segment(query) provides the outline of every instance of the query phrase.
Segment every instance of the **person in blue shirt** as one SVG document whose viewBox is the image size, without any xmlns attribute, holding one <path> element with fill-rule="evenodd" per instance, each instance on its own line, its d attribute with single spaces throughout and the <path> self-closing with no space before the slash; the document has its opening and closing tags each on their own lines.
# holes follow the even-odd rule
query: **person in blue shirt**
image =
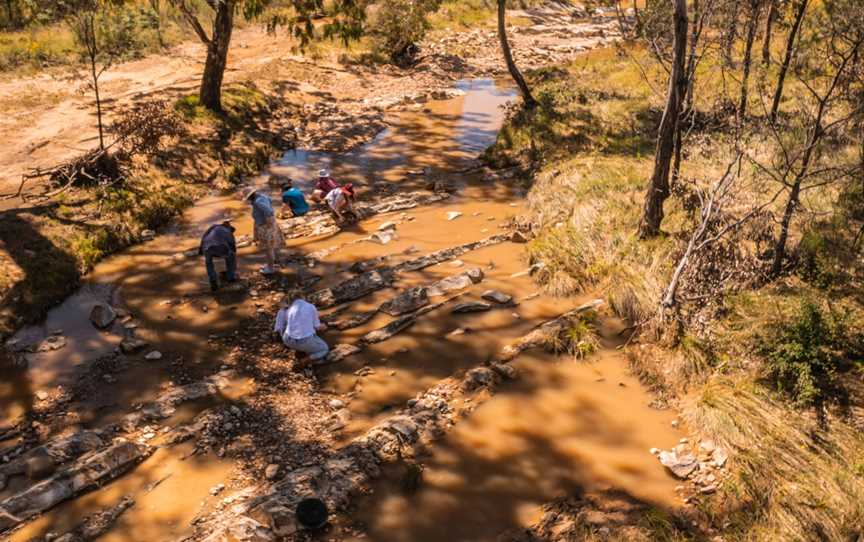
<svg viewBox="0 0 864 542">
<path fill-rule="evenodd" d="M 304 216 L 310 208 L 302 192 L 298 188 L 294 187 L 292 179 L 288 178 L 283 182 L 282 189 L 282 200 L 290 209 L 294 217 Z"/>
<path fill-rule="evenodd" d="M 284 238 L 276 220 L 274 209 L 270 197 L 250 187 L 244 195 L 244 199 L 250 202 L 252 209 L 252 215 L 254 222 L 253 238 L 254 242 L 264 249 L 267 261 L 267 265 L 260 268 L 261 274 L 270 275 L 275 273 L 275 266 L 279 259 L 279 253 L 284 243 Z"/>
<path fill-rule="evenodd" d="M 236 244 L 234 236 L 235 229 L 228 220 L 212 226 L 202 236 L 198 254 L 205 256 L 205 265 L 210 284 L 211 291 L 217 291 L 219 286 L 218 274 L 215 269 L 214 258 L 221 258 L 225 260 L 227 280 L 230 283 L 236 282 Z"/>
</svg>

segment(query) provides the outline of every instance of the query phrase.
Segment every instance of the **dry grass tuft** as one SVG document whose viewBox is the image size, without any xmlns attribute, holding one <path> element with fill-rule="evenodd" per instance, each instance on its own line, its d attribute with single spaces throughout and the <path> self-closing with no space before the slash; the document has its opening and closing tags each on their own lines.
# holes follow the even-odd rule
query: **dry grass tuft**
<svg viewBox="0 0 864 542">
<path fill-rule="evenodd" d="M 734 451 L 732 469 L 736 476 L 727 483 L 725 508 L 736 532 L 728 532 L 735 540 L 859 540 L 864 526 L 864 445 L 860 436 L 846 421 L 833 417 L 825 419 L 790 410 L 787 405 L 774 399 L 766 389 L 747 380 L 717 379 L 708 384 L 685 406 L 684 415 L 691 427 L 701 427 L 703 432 Z"/>
</svg>

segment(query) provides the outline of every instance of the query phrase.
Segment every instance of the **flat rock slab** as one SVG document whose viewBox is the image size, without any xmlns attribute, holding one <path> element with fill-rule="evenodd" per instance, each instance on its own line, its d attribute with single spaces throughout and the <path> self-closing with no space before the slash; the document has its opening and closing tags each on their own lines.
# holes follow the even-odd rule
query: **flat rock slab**
<svg viewBox="0 0 864 542">
<path fill-rule="evenodd" d="M 393 277 L 388 270 L 373 270 L 354 277 L 336 286 L 318 291 L 310 296 L 310 301 L 320 309 L 327 308 L 349 301 L 355 300 L 375 291 L 385 288 L 392 283 Z"/>
<path fill-rule="evenodd" d="M 0 506 L 0 532 L 4 532 L 52 508 L 63 501 L 73 498 L 87 491 L 100 487 L 123 474 L 151 455 L 154 450 L 147 446 L 125 441 L 120 441 L 101 452 L 85 456 L 69 468 L 40 483 L 34 485 L 24 491 L 5 500 Z"/>
<path fill-rule="evenodd" d="M 481 298 L 487 301 L 502 305 L 507 305 L 511 304 L 513 300 L 512 296 L 501 292 L 496 290 L 486 290 L 481 296 Z"/>
<path fill-rule="evenodd" d="M 385 313 L 392 316 L 400 316 L 408 313 L 413 312 L 422 307 L 429 304 L 429 298 L 426 288 L 422 287 L 416 287 L 404 291 L 392 299 L 381 305 L 380 310 Z"/>
<path fill-rule="evenodd" d="M 416 315 L 407 315 L 396 319 L 382 328 L 370 332 L 363 336 L 361 341 L 366 344 L 373 344 L 385 341 L 416 323 Z"/>
<path fill-rule="evenodd" d="M 492 307 L 490 304 L 481 302 L 468 302 L 464 303 L 460 303 L 453 308 L 451 312 L 455 314 L 460 314 L 482 312 L 489 311 Z"/>
</svg>

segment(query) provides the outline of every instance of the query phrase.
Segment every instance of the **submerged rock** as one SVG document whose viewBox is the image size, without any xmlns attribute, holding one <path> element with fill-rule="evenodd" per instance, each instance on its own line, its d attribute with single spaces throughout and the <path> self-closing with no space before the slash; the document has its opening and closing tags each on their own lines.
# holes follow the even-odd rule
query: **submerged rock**
<svg viewBox="0 0 864 542">
<path fill-rule="evenodd" d="M 139 351 L 150 344 L 143 340 L 135 338 L 128 338 L 123 340 L 120 344 L 120 350 L 125 354 L 132 354 Z"/>
<path fill-rule="evenodd" d="M 111 306 L 106 303 L 97 303 L 91 310 L 89 318 L 94 326 L 99 329 L 107 329 L 114 321 L 117 317 L 116 311 Z"/>
<path fill-rule="evenodd" d="M 512 303 L 513 298 L 509 295 L 496 290 L 486 290 L 481 296 L 484 300 L 504 305 Z"/>
<path fill-rule="evenodd" d="M 478 302 L 465 302 L 457 305 L 453 308 L 451 312 L 455 314 L 470 313 L 490 311 L 491 307 L 488 303 Z"/>
</svg>

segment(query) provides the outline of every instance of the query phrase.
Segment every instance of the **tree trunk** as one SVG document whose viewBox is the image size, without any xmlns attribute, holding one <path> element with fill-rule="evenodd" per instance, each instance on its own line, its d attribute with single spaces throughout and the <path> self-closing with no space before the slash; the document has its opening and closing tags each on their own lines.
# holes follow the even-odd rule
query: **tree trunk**
<svg viewBox="0 0 864 542">
<path fill-rule="evenodd" d="M 778 8 L 777 4 L 778 0 L 769 0 L 769 11 L 766 19 L 766 23 L 762 48 L 762 63 L 766 66 L 770 64 L 771 60 L 771 43 L 774 23 L 775 23 L 778 16 Z"/>
<path fill-rule="evenodd" d="M 739 103 L 738 108 L 738 115 L 739 123 L 743 123 L 746 116 L 749 86 L 749 78 L 751 69 L 752 51 L 756 35 L 759 17 L 761 12 L 761 0 L 751 0 L 750 7 L 750 19 L 748 25 L 743 61 L 743 70 Z"/>
<path fill-rule="evenodd" d="M 734 0 L 732 3 L 730 8 L 731 12 L 727 16 L 727 28 L 724 34 L 723 51 L 723 57 L 727 66 L 733 65 L 733 48 L 738 36 L 737 29 L 739 6 L 739 0 Z"/>
<path fill-rule="evenodd" d="M 697 52 L 698 43 L 701 32 L 702 17 L 699 0 L 692 0 L 692 20 L 689 49 L 690 50 L 687 62 L 686 73 L 687 82 L 685 94 L 684 103 L 682 110 L 688 112 L 692 110 L 693 105 L 697 57 Z M 680 152 L 676 152 L 676 161 L 678 161 Z"/>
<path fill-rule="evenodd" d="M 96 102 L 97 114 L 97 119 L 99 142 L 99 146 L 100 150 L 104 150 L 104 136 L 101 101 L 98 82 L 99 78 L 97 71 L 95 52 L 90 54 L 91 73 Z"/>
<path fill-rule="evenodd" d="M 524 104 L 526 108 L 533 108 L 537 103 L 521 73 L 515 63 L 512 54 L 506 32 L 506 0 L 498 0 L 498 33 L 502 51 L 506 64 L 511 76 L 518 87 L 523 97 Z"/>
<path fill-rule="evenodd" d="M 233 28 L 234 6 L 234 0 L 228 0 L 217 3 L 217 9 L 213 27 L 212 37 L 207 45 L 207 55 L 200 88 L 199 99 L 200 104 L 214 112 L 222 112 L 221 98 L 224 75 L 227 64 L 227 57 Z"/>
<path fill-rule="evenodd" d="M 657 137 L 654 169 L 646 195 L 642 218 L 639 228 L 640 237 L 649 238 L 659 234 L 663 216 L 663 204 L 669 195 L 670 189 L 669 185 L 670 165 L 674 153 L 676 133 L 678 128 L 681 102 L 686 88 L 685 61 L 687 46 L 688 17 L 686 0 L 675 0 L 674 33 L 674 54 L 672 70 L 670 76 L 667 100 Z"/>
<path fill-rule="evenodd" d="M 785 56 L 779 72 L 777 85 L 773 99 L 770 115 L 770 122 L 775 123 L 784 88 L 786 75 L 790 66 L 794 52 L 796 40 L 808 5 L 808 0 L 799 0 L 798 9 L 797 8 L 795 19 L 787 40 Z"/>
</svg>

